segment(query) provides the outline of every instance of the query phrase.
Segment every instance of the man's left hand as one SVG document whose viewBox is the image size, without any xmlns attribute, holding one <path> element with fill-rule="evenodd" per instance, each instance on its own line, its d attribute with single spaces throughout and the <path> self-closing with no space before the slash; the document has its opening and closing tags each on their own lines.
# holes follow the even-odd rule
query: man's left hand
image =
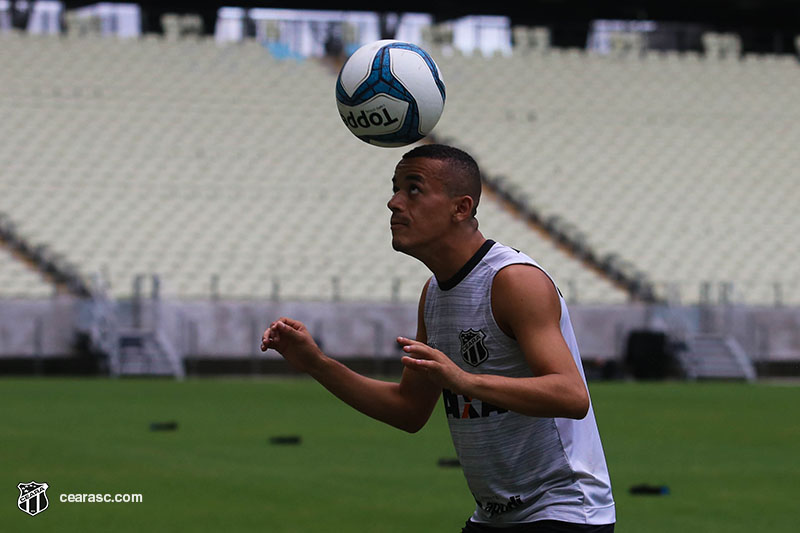
<svg viewBox="0 0 800 533">
<path fill-rule="evenodd" d="M 421 342 L 403 337 L 398 337 L 397 342 L 402 346 L 404 351 L 407 355 L 400 360 L 406 368 L 420 372 L 430 380 L 443 388 L 447 388 L 456 393 L 462 393 L 466 385 L 466 381 L 471 375 L 462 370 L 444 353 Z"/>
</svg>

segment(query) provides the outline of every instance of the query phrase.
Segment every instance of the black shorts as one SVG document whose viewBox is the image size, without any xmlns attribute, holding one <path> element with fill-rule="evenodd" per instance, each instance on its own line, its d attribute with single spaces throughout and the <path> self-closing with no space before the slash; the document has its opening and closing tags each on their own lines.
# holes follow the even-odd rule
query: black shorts
<svg viewBox="0 0 800 533">
<path fill-rule="evenodd" d="M 599 525 L 593 525 L 579 524 L 550 520 L 538 521 L 526 524 L 520 524 L 508 527 L 494 527 L 487 525 L 478 523 L 468 520 L 461 533 L 481 533 L 485 532 L 510 533 L 613 533 L 615 524 Z"/>
</svg>

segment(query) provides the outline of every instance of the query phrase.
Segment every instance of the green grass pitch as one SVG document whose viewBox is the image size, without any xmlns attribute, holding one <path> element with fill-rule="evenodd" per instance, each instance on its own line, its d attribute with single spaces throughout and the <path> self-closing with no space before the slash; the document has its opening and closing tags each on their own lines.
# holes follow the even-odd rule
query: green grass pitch
<svg viewBox="0 0 800 533">
<path fill-rule="evenodd" d="M 160 380 L 52 379 L 1 379 L 0 388 L 0 527 L 3 531 L 268 532 L 458 532 L 474 505 L 459 469 L 438 467 L 437 460 L 454 456 L 441 406 L 421 433 L 409 435 L 366 418 L 337 401 L 310 379 L 193 379 L 182 382 Z M 800 472 L 800 387 L 765 385 L 668 383 L 664 384 L 590 383 L 590 387 L 617 499 L 618 533 L 796 531 Z M 48 482 L 49 508 L 33 518 L 17 509 L 18 482 Z M 143 503 L 62 503 L 60 495 L 86 493 L 142 493 Z M 662 496 L 633 496 L 627 490 L 639 483 L 669 486 L 670 494 Z M 272 445 L 271 436 L 300 435 L 300 445 Z M 150 431 L 151 422 L 177 421 L 177 431 Z"/>
</svg>

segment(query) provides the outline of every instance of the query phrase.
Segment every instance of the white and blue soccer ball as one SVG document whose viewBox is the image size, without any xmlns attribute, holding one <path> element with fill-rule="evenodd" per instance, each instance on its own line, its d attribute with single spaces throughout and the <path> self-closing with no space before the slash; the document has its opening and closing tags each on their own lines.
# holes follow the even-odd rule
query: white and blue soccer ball
<svg viewBox="0 0 800 533">
<path fill-rule="evenodd" d="M 381 147 L 398 147 L 414 143 L 429 134 L 437 123 L 443 111 L 445 100 L 445 87 L 440 70 L 430 55 L 420 47 L 410 43 L 394 40 L 381 40 L 362 46 L 351 55 L 340 70 L 336 85 L 336 100 L 341 119 L 351 132 L 362 141 Z"/>
</svg>

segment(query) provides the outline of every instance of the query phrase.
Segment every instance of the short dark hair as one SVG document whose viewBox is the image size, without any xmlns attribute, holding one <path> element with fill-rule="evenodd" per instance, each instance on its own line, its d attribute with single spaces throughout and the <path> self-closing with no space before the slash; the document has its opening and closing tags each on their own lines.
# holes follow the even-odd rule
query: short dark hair
<svg viewBox="0 0 800 533">
<path fill-rule="evenodd" d="M 448 176 L 443 176 L 443 182 L 448 193 L 452 196 L 466 195 L 471 197 L 474 201 L 472 216 L 476 216 L 481 193 L 481 175 L 479 167 L 475 159 L 466 152 L 455 147 L 441 144 L 422 144 L 403 154 L 402 159 L 425 158 L 446 162 L 451 171 Z"/>
</svg>

